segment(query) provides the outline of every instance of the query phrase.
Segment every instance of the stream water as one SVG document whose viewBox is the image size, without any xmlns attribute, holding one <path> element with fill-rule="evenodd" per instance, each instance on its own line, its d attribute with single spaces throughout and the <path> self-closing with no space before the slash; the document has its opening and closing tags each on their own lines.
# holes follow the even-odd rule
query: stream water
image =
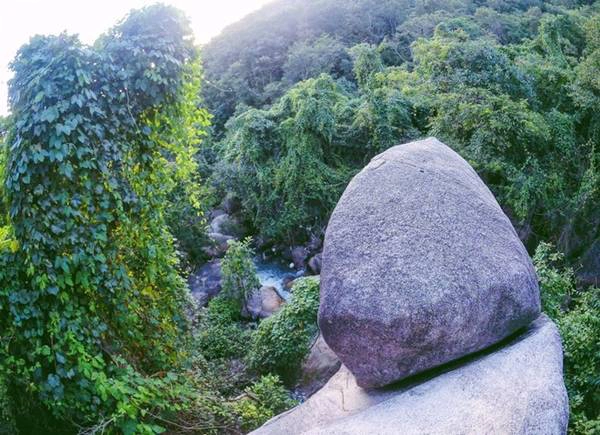
<svg viewBox="0 0 600 435">
<path fill-rule="evenodd" d="M 282 261 L 274 260 L 265 260 L 258 256 L 254 258 L 254 262 L 259 280 L 263 286 L 273 286 L 283 299 L 288 300 L 291 294 L 283 287 L 283 282 L 286 277 L 296 278 L 302 275 L 304 271 L 302 270 L 298 271 L 288 265 Z"/>
</svg>

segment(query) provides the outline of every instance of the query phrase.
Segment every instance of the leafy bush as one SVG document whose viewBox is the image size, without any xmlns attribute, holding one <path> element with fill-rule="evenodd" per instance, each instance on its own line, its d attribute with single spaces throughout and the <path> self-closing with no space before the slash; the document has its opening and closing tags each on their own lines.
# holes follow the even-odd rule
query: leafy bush
<svg viewBox="0 0 600 435">
<path fill-rule="evenodd" d="M 322 73 L 327 73 L 339 76 L 345 76 L 349 75 L 351 67 L 351 62 L 344 46 L 341 42 L 327 35 L 323 35 L 314 40 L 308 41 L 300 41 L 291 46 L 288 53 L 287 59 L 283 67 L 283 75 L 282 80 L 287 83 L 294 84 L 300 81 L 319 76 Z"/>
<path fill-rule="evenodd" d="M 260 288 L 260 282 L 256 273 L 256 268 L 253 262 L 254 253 L 250 245 L 252 239 L 248 238 L 241 241 L 229 240 L 229 247 L 221 263 L 222 279 L 222 295 L 236 302 L 240 308 L 250 294 Z"/>
<path fill-rule="evenodd" d="M 565 381 L 569 395 L 571 412 L 569 424 L 571 434 L 592 434 L 600 431 L 600 289 L 594 288 L 579 292 L 575 292 L 575 283 L 573 271 L 569 268 L 562 268 L 556 265 L 562 258 L 562 254 L 554 252 L 550 245 L 541 242 L 535 253 L 534 260 L 540 281 L 543 306 L 545 312 L 551 316 L 558 326 L 563 340 Z"/>
<path fill-rule="evenodd" d="M 251 331 L 246 328 L 239 322 L 240 318 L 240 307 L 238 302 L 231 299 L 220 296 L 210 301 L 206 310 L 202 313 L 196 335 L 199 352 L 208 360 L 227 358 L 242 357 L 247 351 L 247 344 L 251 337 Z"/>
<path fill-rule="evenodd" d="M 10 435 L 16 433 L 16 429 L 15 425 L 14 416 L 12 408 L 11 401 L 7 388 L 8 383 L 4 373 L 0 373 L 0 435 Z"/>
<path fill-rule="evenodd" d="M 250 349 L 248 359 L 252 368 L 261 373 L 277 373 L 285 382 L 292 382 L 301 364 L 309 349 L 311 343 L 318 331 L 317 320 L 317 315 L 319 304 L 319 277 L 307 277 L 298 279 L 294 284 L 290 301 L 283 305 L 282 309 L 270 317 L 261 322 L 254 336 Z"/>
<path fill-rule="evenodd" d="M 291 244 L 307 241 L 311 234 L 320 232 L 352 172 L 343 161 L 353 159 L 353 149 L 347 145 L 337 146 L 333 141 L 336 128 L 337 110 L 344 105 L 346 97 L 336 83 L 328 76 L 322 75 L 317 78 L 306 81 L 290 90 L 275 106 L 268 110 L 251 109 L 231 119 L 227 136 L 219 146 L 223 163 L 216 168 L 214 180 L 225 191 L 232 191 L 241 199 L 243 207 L 261 236 L 270 240 L 281 241 Z"/>
<path fill-rule="evenodd" d="M 575 277 L 572 269 L 564 266 L 564 256 L 561 252 L 556 252 L 551 244 L 543 242 L 537 246 L 533 259 L 542 290 L 541 292 L 542 308 L 544 312 L 554 319 L 559 318 L 567 308 L 569 301 L 575 294 Z"/>
<path fill-rule="evenodd" d="M 246 389 L 245 396 L 235 405 L 234 409 L 241 419 L 241 428 L 245 431 L 250 431 L 262 425 L 268 420 L 278 414 L 294 406 L 296 402 L 290 398 L 289 394 L 282 384 L 278 377 L 273 375 L 265 375 L 252 385 Z"/>
<path fill-rule="evenodd" d="M 600 289 L 592 288 L 581 295 L 578 299 L 574 308 L 558 320 L 564 347 L 564 365 L 565 379 L 569 393 L 571 410 L 570 423 L 571 433 L 592 434 L 600 432 Z"/>
</svg>

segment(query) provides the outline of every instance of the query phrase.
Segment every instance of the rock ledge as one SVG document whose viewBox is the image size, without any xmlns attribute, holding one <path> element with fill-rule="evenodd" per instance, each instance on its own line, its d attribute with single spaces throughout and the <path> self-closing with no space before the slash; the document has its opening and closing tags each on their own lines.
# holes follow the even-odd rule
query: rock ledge
<svg viewBox="0 0 600 435">
<path fill-rule="evenodd" d="M 558 435 L 566 433 L 569 412 L 567 395 L 562 376 L 562 347 L 557 327 L 543 314 L 528 327 L 526 331 L 494 348 L 443 367 L 384 389 L 366 390 L 359 387 L 351 373 L 344 367 L 320 390 L 303 404 L 273 419 L 251 434 L 257 435 L 304 434 L 342 435 L 443 434 L 531 434 Z"/>
</svg>

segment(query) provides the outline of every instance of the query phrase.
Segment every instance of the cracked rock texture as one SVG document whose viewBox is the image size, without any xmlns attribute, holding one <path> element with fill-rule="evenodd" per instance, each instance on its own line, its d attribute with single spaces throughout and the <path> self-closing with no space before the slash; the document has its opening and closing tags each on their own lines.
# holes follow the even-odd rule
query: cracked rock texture
<svg viewBox="0 0 600 435">
<path fill-rule="evenodd" d="M 254 432 L 254 435 L 304 434 L 319 435 L 362 435 L 483 434 L 523 434 L 558 435 L 566 433 L 568 421 L 568 399 L 562 376 L 562 351 L 560 338 L 556 326 L 543 314 L 523 332 L 490 349 L 386 388 L 366 390 L 359 387 L 353 375 L 344 367 L 320 390 L 304 403 L 289 411 L 276 417 Z"/>
<path fill-rule="evenodd" d="M 391 148 L 374 158 L 350 183 L 332 214 L 325 237 L 321 275 L 321 297 L 319 324 L 325 341 L 355 377 L 360 387 L 380 387 L 480 350 L 494 344 L 533 321 L 541 313 L 537 278 L 528 254 L 508 219 L 487 187 L 465 160 L 437 139 L 430 138 Z"/>
</svg>

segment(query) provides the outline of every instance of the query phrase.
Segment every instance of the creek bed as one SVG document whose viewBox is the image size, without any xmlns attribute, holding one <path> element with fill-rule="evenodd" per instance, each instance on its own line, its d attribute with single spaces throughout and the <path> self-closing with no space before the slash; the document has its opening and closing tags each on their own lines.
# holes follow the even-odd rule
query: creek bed
<svg viewBox="0 0 600 435">
<path fill-rule="evenodd" d="M 283 282 L 286 277 L 291 277 L 294 279 L 303 275 L 304 270 L 296 270 L 282 261 L 276 260 L 265 260 L 260 256 L 256 256 L 254 259 L 254 263 L 256 267 L 257 274 L 262 286 L 270 286 L 274 287 L 281 297 L 287 301 L 290 297 L 291 293 L 283 288 Z"/>
</svg>

